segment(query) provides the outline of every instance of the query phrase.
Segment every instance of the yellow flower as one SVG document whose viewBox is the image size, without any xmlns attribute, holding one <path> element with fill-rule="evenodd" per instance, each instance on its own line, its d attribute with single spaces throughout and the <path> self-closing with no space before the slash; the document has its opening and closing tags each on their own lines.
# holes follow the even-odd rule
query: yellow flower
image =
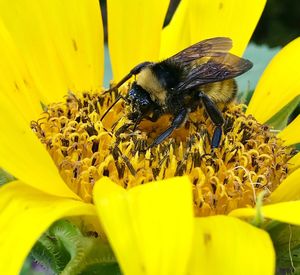
<svg viewBox="0 0 300 275">
<path fill-rule="evenodd" d="M 24 260 L 35 242 L 52 222 L 63 217 L 78 216 L 92 216 L 97 224 L 98 216 L 110 241 L 124 274 L 273 274 L 275 262 L 272 244 L 267 233 L 233 217 L 225 216 L 213 216 L 205 218 L 194 218 L 192 204 L 192 186 L 186 177 L 173 178 L 136 187 L 126 191 L 106 178 L 100 179 L 93 188 L 93 204 L 84 202 L 91 200 L 90 193 L 72 188 L 72 181 L 68 187 L 42 143 L 38 141 L 30 126 L 36 129 L 31 123 L 40 117 L 42 103 L 46 105 L 61 101 L 68 91 L 75 93 L 100 91 L 103 72 L 103 36 L 100 10 L 96 0 L 77 1 L 71 0 L 32 1 L 24 0 L 5 1 L 0 0 L 0 89 L 0 131 L 0 165 L 19 179 L 0 188 L 1 268 L 7 274 L 18 274 Z M 182 0 L 169 26 L 161 31 L 168 1 L 120 1 L 110 0 L 108 4 L 108 23 L 110 51 L 115 80 L 119 80 L 132 67 L 143 60 L 157 60 L 168 56 L 193 43 L 209 37 L 222 36 L 232 37 L 234 45 L 233 53 L 241 55 L 249 40 L 266 1 L 230 1 Z M 248 111 L 261 122 L 265 122 L 299 94 L 297 64 L 299 60 L 299 40 L 295 40 L 274 59 L 263 76 Z M 300 205 L 298 201 L 300 192 L 297 182 L 300 169 L 296 169 L 300 163 L 298 154 L 290 162 L 292 173 L 285 178 L 269 198 L 273 204 L 263 207 L 265 217 L 293 224 L 300 224 L 297 214 Z M 288 146 L 300 142 L 295 135 L 299 129 L 299 118 L 280 133 Z M 249 217 L 255 215 L 255 208 L 233 210 L 229 215 Z"/>
</svg>

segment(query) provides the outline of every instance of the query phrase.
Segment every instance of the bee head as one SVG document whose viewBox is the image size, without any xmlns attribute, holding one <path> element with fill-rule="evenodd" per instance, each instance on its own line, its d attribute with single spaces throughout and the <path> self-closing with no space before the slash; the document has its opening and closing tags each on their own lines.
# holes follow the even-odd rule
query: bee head
<svg viewBox="0 0 300 275">
<path fill-rule="evenodd" d="M 149 108 L 151 107 L 153 102 L 152 101 L 148 92 L 146 91 L 139 85 L 134 82 L 131 88 L 126 97 L 126 101 L 131 107 L 131 111 L 133 112 L 129 115 L 129 119 L 133 120 L 137 119 L 137 117 L 145 115 L 149 112 Z"/>
</svg>

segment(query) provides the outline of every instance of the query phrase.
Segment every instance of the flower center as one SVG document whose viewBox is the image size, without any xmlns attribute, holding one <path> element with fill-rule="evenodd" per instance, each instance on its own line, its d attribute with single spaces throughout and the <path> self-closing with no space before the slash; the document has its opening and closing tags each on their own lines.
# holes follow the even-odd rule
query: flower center
<svg viewBox="0 0 300 275">
<path fill-rule="evenodd" d="M 31 126 L 41 141 L 46 147 L 57 166 L 61 175 L 70 188 L 87 202 L 92 200 L 92 191 L 94 183 L 103 176 L 107 176 L 124 188 L 128 188 L 149 182 L 176 176 L 187 175 L 193 184 L 195 215 L 204 216 L 218 214 L 225 214 L 236 208 L 255 205 L 257 196 L 261 191 L 267 190 L 266 201 L 268 196 L 280 183 L 287 176 L 288 170 L 287 163 L 292 154 L 291 149 L 283 146 L 283 142 L 274 135 L 267 126 L 259 124 L 252 116 L 246 116 L 243 112 L 243 106 L 232 103 L 221 107 L 225 121 L 220 147 L 212 151 L 210 143 L 214 128 L 213 124 L 202 107 L 190 114 L 186 123 L 169 138 L 161 144 L 146 151 L 148 145 L 163 131 L 169 126 L 171 117 L 166 115 L 162 117 L 156 122 L 142 121 L 137 129 L 133 131 L 133 123 L 127 118 L 128 108 L 121 101 L 112 108 L 101 122 L 101 117 L 114 100 L 115 96 L 96 92 L 76 96 L 70 93 L 64 103 L 50 104 L 38 120 L 32 122 Z"/>
</svg>

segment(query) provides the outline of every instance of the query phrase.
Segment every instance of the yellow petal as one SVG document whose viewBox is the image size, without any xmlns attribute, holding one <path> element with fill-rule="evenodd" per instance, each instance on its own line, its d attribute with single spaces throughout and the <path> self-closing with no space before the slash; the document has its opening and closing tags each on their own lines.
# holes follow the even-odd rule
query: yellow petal
<svg viewBox="0 0 300 275">
<path fill-rule="evenodd" d="M 0 140 L 0 165 L 16 177 L 30 185 L 46 192 L 56 195 L 77 198 L 77 196 L 68 188 L 59 175 L 58 171 L 49 155 L 30 128 L 30 124 L 31 120 L 36 119 L 42 110 L 40 102 L 41 98 L 30 71 L 18 49 L 14 44 L 12 38 L 4 26 L 2 21 L 0 21 L 0 92 L 0 127 L 1 131 Z"/>
<path fill-rule="evenodd" d="M 282 49 L 272 60 L 264 72 L 257 86 L 247 110 L 246 114 L 253 114 L 258 121 L 262 123 L 266 122 L 268 120 L 290 102 L 298 95 L 300 94 L 300 80 L 299 82 L 300 74 L 299 68 L 300 58 L 300 38 L 297 38 Z M 265 107 L 262 109 L 262 102 Z"/>
<path fill-rule="evenodd" d="M 300 167 L 300 152 L 298 153 L 293 157 L 289 160 L 289 170 L 290 168 L 292 172 L 293 171 Z"/>
<path fill-rule="evenodd" d="M 4 0 L 0 0 L 0 16 L 23 56 L 29 68 L 35 83 L 41 94 L 43 103 L 47 103 L 59 100 L 70 90 L 88 90 L 94 88 L 98 88 L 102 85 L 103 63 L 103 34 L 101 17 L 98 0 L 88 0 L 84 1 L 78 0 L 53 0 L 49 1 L 29 0 L 16 0 L 9 3 Z"/>
<path fill-rule="evenodd" d="M 40 96 L 34 84 L 30 73 L 20 53 L 14 44 L 10 35 L 0 19 L 0 92 L 0 109 L 2 109 L 2 105 L 10 106 L 11 109 L 17 112 L 29 123 L 33 118 L 38 116 L 41 112 Z"/>
<path fill-rule="evenodd" d="M 299 200 L 300 198 L 300 186 L 299 182 L 300 176 L 300 169 L 298 169 L 292 173 L 284 180 L 281 183 L 270 196 L 269 198 L 271 203 L 283 202 L 284 201 Z"/>
<path fill-rule="evenodd" d="M 99 181 L 94 188 L 94 200 L 97 207 L 101 222 L 122 269 L 125 274 L 186 274 L 187 263 L 191 245 L 193 229 L 193 222 L 192 195 L 191 184 L 187 178 L 183 177 L 145 184 L 126 191 L 106 178 Z"/>
<path fill-rule="evenodd" d="M 26 257 L 34 244 L 41 234 L 55 221 L 63 217 L 85 215 L 96 215 L 94 205 L 84 203 L 79 201 L 61 198 L 45 194 L 18 181 L 8 184 L 0 188 L 0 255 L 1 259 L 0 264 L 0 270 L 6 274 L 18 274 Z"/>
<path fill-rule="evenodd" d="M 47 193 L 65 197 L 70 197 L 77 198 L 77 195 L 69 189 L 60 176 L 58 170 L 55 165 L 49 154 L 30 128 L 29 121 L 22 117 L 22 113 L 17 110 L 9 100 L 3 101 L 0 100 L 0 127 L 1 131 L 0 140 L 0 166 L 19 179 L 34 187 Z M 0 99 L 4 96 L 0 95 Z"/>
<path fill-rule="evenodd" d="M 295 119 L 284 129 L 278 134 L 278 138 L 279 137 L 285 141 L 284 145 L 288 146 L 291 145 L 296 144 L 300 142 L 300 135 L 299 137 L 300 129 L 300 115 L 298 115 L 296 119 Z"/>
<path fill-rule="evenodd" d="M 190 267 L 191 269 L 189 274 L 196 274 L 241 275 L 254 275 L 273 275 L 275 271 L 275 255 L 272 243 L 268 234 L 264 231 L 248 224 L 235 218 L 223 216 L 214 216 L 205 218 L 196 218 L 195 239 L 193 243 L 193 249 Z"/>
<path fill-rule="evenodd" d="M 129 0 L 125 1 L 113 0 L 108 0 L 107 3 L 108 29 L 109 34 L 108 38 L 109 42 L 109 48 L 114 80 L 118 81 L 132 69 L 136 65 L 144 61 L 158 61 L 161 32 L 169 1 L 165 0 L 144 1 L 138 0 Z"/>
<path fill-rule="evenodd" d="M 161 57 L 167 57 L 190 45 L 202 40 L 209 38 L 220 36 L 230 37 L 233 41 L 233 48 L 231 52 L 238 55 L 242 55 L 248 43 L 257 24 L 265 5 L 266 0 L 248 0 L 244 1 L 234 0 L 182 0 L 169 26 L 163 32 Z"/>
<path fill-rule="evenodd" d="M 299 217 L 300 209 L 300 201 L 288 201 L 290 202 L 285 202 L 272 204 L 268 205 L 262 207 L 262 211 L 263 217 L 289 224 L 300 225 L 300 215 Z M 254 217 L 256 214 L 256 210 L 253 208 L 241 208 L 235 210 L 230 213 L 231 216 L 239 217 L 248 218 Z"/>
<path fill-rule="evenodd" d="M 160 59 L 165 59 L 169 57 L 187 47 L 191 45 L 191 40 L 189 28 L 189 18 L 188 20 L 190 10 L 189 9 L 189 1 L 181 0 L 173 16 L 171 21 L 163 30 L 161 34 L 160 57 Z"/>
</svg>

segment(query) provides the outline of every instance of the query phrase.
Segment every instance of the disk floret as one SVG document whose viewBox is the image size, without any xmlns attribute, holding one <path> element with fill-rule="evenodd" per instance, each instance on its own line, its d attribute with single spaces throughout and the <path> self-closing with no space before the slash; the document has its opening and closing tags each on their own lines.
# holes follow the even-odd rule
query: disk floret
<svg viewBox="0 0 300 275">
<path fill-rule="evenodd" d="M 129 110 L 121 100 L 106 116 L 102 123 L 100 120 L 103 114 L 115 99 L 116 96 L 100 92 L 86 92 L 80 95 L 69 94 L 66 98 L 65 102 L 50 104 L 38 120 L 32 122 L 31 126 L 50 154 L 59 170 L 61 175 L 70 188 L 87 202 L 91 202 L 93 185 L 102 177 L 107 176 L 126 189 L 156 180 L 164 179 L 176 176 L 188 176 L 193 186 L 195 213 L 200 216 L 204 216 L 216 214 L 225 214 L 236 208 L 255 205 L 257 196 L 261 191 L 266 191 L 265 200 L 287 175 L 288 171 L 288 161 L 292 155 L 292 150 L 284 146 L 282 141 L 267 126 L 259 124 L 254 117 L 245 115 L 243 111 L 244 106 L 231 103 L 222 109 L 225 122 L 223 128 L 224 132 L 219 148 L 211 149 L 210 139 L 214 131 L 212 123 L 201 105 L 195 112 L 191 113 L 184 126 L 174 132 L 171 137 L 158 146 L 147 149 L 156 136 L 169 124 L 170 116 L 164 115 L 156 122 L 142 121 L 137 129 L 133 131 L 133 124 L 128 118 Z"/>
</svg>

